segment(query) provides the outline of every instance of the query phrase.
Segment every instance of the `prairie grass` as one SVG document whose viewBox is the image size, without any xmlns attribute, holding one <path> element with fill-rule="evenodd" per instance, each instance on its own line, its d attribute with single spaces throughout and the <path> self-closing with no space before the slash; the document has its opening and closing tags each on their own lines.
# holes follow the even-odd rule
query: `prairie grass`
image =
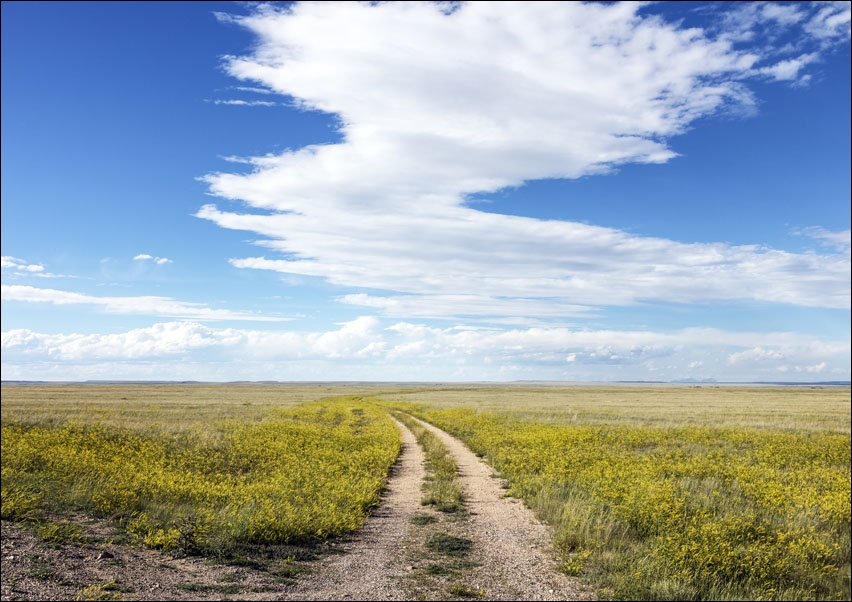
<svg viewBox="0 0 852 602">
<path fill-rule="evenodd" d="M 719 389 L 599 387 L 527 388 L 496 387 L 489 389 L 428 390 L 386 397 L 417 402 L 406 409 L 463 439 L 473 451 L 485 457 L 510 481 L 510 494 L 523 498 L 553 529 L 565 572 L 592 582 L 603 599 L 849 599 L 850 589 L 850 454 L 848 389 Z"/>
<path fill-rule="evenodd" d="M 457 557 L 463 557 L 468 555 L 472 548 L 472 541 L 468 539 L 437 531 L 433 531 L 429 535 L 426 540 L 425 544 L 428 549 L 443 555 Z"/>
<path fill-rule="evenodd" d="M 435 387 L 399 391 L 381 396 L 384 400 L 425 404 L 434 409 L 464 408 L 508 414 L 528 421 L 566 425 L 608 424 L 612 425 L 659 426 L 747 427 L 797 431 L 827 431 L 850 434 L 850 387 L 810 387 L 646 385 L 582 385 L 564 386 L 504 385 L 499 386 Z"/>
<path fill-rule="evenodd" d="M 58 425 L 68 423 L 113 426 L 145 432 L 172 433 L 188 430 L 203 430 L 224 420 L 251 422 L 262 420 L 269 411 L 293 407 L 301 403 L 343 396 L 350 396 L 376 391 L 368 387 L 333 385 L 273 385 L 251 384 L 240 385 L 174 384 L 141 384 L 95 385 L 80 384 L 76 385 L 30 385 L 2 386 L 1 422 L 24 421 L 31 424 Z"/>
<path fill-rule="evenodd" d="M 83 509 L 115 518 L 140 542 L 174 552 L 215 554 L 264 544 L 313 540 L 357 528 L 374 502 L 399 448 L 399 436 L 386 411 L 402 410 L 434 423 L 464 440 L 472 450 L 492 463 L 510 483 L 510 494 L 523 498 L 553 529 L 565 572 L 594 584 L 600 598 L 648 600 L 661 599 L 849 600 L 850 594 L 850 390 L 832 387 L 590 386 L 390 387 L 224 385 L 4 386 L 2 388 L 2 517 L 37 524 L 47 538 L 74 539 L 78 533 L 60 520 L 49 523 L 43 518 Z M 282 563 L 282 579 L 296 570 Z"/>
<path fill-rule="evenodd" d="M 191 411 L 175 397 L 132 407 L 123 426 L 119 399 L 97 419 L 69 403 L 52 418 L 46 410 L 35 411 L 36 421 L 23 420 L 25 410 L 8 408 L 5 388 L 2 433 L 2 518 L 30 521 L 39 520 L 45 510 L 55 515 L 82 510 L 118 519 L 129 534 L 148 546 L 182 554 L 217 554 L 241 544 L 283 544 L 321 539 L 358 529 L 370 508 L 377 503 L 388 470 L 400 451 L 399 433 L 387 414 L 357 397 L 336 398 L 320 402 L 283 404 L 285 409 L 274 409 L 271 398 L 258 409 L 233 400 L 226 404 L 214 400 L 210 409 L 199 402 Z M 186 420 L 180 424 L 140 418 L 139 410 L 158 406 L 175 409 Z M 245 387 L 243 399 L 258 395 Z"/>
</svg>

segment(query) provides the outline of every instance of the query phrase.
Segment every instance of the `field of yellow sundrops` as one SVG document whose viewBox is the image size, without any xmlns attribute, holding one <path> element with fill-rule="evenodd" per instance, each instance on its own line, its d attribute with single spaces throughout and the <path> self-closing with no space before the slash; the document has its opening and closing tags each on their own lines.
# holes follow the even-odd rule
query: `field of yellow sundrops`
<svg viewBox="0 0 852 602">
<path fill-rule="evenodd" d="M 273 544 L 295 542 L 344 534 L 360 527 L 368 510 L 377 503 L 385 478 L 400 449 L 399 433 L 386 413 L 351 396 L 268 411 L 260 419 L 249 421 L 231 419 L 174 432 L 75 422 L 44 424 L 4 419 L 2 429 L 2 518 L 36 521 L 46 509 L 58 513 L 78 508 L 121 520 L 129 533 L 148 546 L 174 552 L 209 553 L 234 543 Z"/>
<path fill-rule="evenodd" d="M 402 411 L 424 419 L 457 436 L 500 471 L 510 484 L 509 494 L 523 498 L 553 529 L 565 572 L 592 583 L 602 599 L 850 599 L 850 400 L 848 388 L 813 389 L 801 388 L 501 387 L 347 390 L 299 387 L 77 387 L 4 387 L 2 430 L 2 518 L 38 524 L 43 533 L 56 533 L 62 515 L 77 509 L 115 518 L 135 541 L 171 552 L 209 554 L 239 544 L 276 544 L 320 539 L 357 529 L 378 499 L 385 478 L 400 449 L 400 438 L 388 412 Z"/>
<path fill-rule="evenodd" d="M 537 393 L 528 389 L 512 397 L 504 390 L 408 394 L 394 398 L 421 402 L 407 410 L 457 436 L 500 471 L 511 483 L 510 494 L 525 499 L 541 518 L 555 527 L 556 543 L 563 553 L 565 571 L 592 580 L 602 596 L 618 599 L 848 599 L 850 592 L 850 473 L 849 390 L 756 390 L 611 389 L 605 403 L 591 403 L 582 396 L 606 396 L 602 389 L 569 392 L 540 389 L 536 399 L 518 402 Z M 692 394 L 717 408 L 686 403 Z"/>
</svg>

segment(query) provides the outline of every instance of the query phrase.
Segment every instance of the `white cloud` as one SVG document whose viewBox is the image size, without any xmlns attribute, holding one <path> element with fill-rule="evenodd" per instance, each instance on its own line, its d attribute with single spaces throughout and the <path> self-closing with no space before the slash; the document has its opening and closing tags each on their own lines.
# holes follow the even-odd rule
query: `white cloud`
<svg viewBox="0 0 852 602">
<path fill-rule="evenodd" d="M 134 260 L 139 261 L 152 261 L 158 265 L 162 265 L 174 262 L 172 260 L 164 257 L 156 257 L 146 253 L 142 253 L 144 254 L 139 254 L 133 257 Z"/>
<path fill-rule="evenodd" d="M 22 329 L 2 332 L 3 378 L 41 379 L 52 373 L 53 379 L 74 378 L 178 378 L 202 380 L 270 379 L 293 380 L 440 380 L 489 379 L 502 380 L 515 378 L 597 380 L 646 378 L 652 369 L 660 378 L 675 379 L 686 377 L 696 368 L 720 380 L 771 380 L 783 370 L 804 380 L 819 374 L 820 378 L 849 379 L 850 341 L 820 341 L 790 333 L 734 333 L 716 329 L 685 329 L 669 333 L 621 330 L 581 330 L 563 327 L 514 329 L 509 331 L 456 327 L 443 329 L 405 321 L 386 328 L 374 317 L 361 317 L 324 331 L 302 332 L 215 328 L 192 321 L 168 322 L 114 334 L 44 334 Z M 180 355 L 179 367 L 172 358 Z"/>
<path fill-rule="evenodd" d="M 831 247 L 835 249 L 839 252 L 849 254 L 852 249 L 852 230 L 832 231 L 819 227 L 811 227 L 794 230 L 793 233 L 809 237 L 818 241 L 823 245 Z"/>
<path fill-rule="evenodd" d="M 233 89 L 241 91 L 262 94 L 274 94 L 271 90 L 264 88 L 248 86 L 234 86 Z"/>
<path fill-rule="evenodd" d="M 742 362 L 758 362 L 772 360 L 785 360 L 785 356 L 782 351 L 775 349 L 765 349 L 758 346 L 753 348 L 733 353 L 729 357 L 728 362 L 732 365 Z"/>
<path fill-rule="evenodd" d="M 0 260 L 0 265 L 6 274 L 10 274 L 14 276 L 33 276 L 43 278 L 53 278 L 74 277 L 59 274 L 55 274 L 45 271 L 44 265 L 35 263 L 31 263 L 25 260 L 11 256 L 3 256 Z"/>
<path fill-rule="evenodd" d="M 846 1 L 835 2 L 785 3 L 751 2 L 710 5 L 712 9 L 721 12 L 718 35 L 722 38 L 738 42 L 750 42 L 754 44 L 753 48 L 766 59 L 771 59 L 785 53 L 790 54 L 806 52 L 808 48 L 826 51 L 839 44 L 848 42 L 850 38 L 850 3 Z M 787 36 L 786 44 L 776 44 L 782 36 Z"/>
<path fill-rule="evenodd" d="M 831 44 L 849 40 L 852 30 L 849 29 L 852 22 L 852 3 L 845 1 L 837 1 L 835 2 L 827 2 L 813 3 L 816 11 L 804 28 L 824 44 Z"/>
<path fill-rule="evenodd" d="M 205 206 L 198 214 L 224 227 L 247 230 L 272 237 L 287 233 L 287 239 L 267 242 L 267 246 L 298 257 L 294 259 L 243 258 L 230 260 L 233 266 L 323 277 L 338 285 L 392 290 L 431 297 L 420 300 L 398 296 L 383 300 L 362 295 L 342 297 L 345 302 L 384 307 L 385 311 L 407 308 L 415 315 L 437 315 L 442 308 L 454 315 L 465 315 L 464 306 L 447 302 L 452 296 L 491 299 L 496 309 L 498 298 L 524 300 L 525 308 L 538 316 L 576 315 L 582 311 L 577 305 L 625 305 L 647 300 L 687 302 L 735 299 L 749 299 L 821 307 L 849 308 L 850 301 L 850 257 L 831 254 L 798 254 L 758 247 L 717 244 L 686 244 L 664 239 L 636 236 L 617 230 L 569 222 L 547 221 L 482 213 L 459 207 L 442 216 L 385 215 L 358 222 L 353 216 L 326 215 L 323 220 L 302 214 L 236 215 Z M 432 306 L 433 313 L 428 311 L 429 298 L 442 300 Z M 503 301 L 498 311 L 505 315 L 509 302 Z"/>
<path fill-rule="evenodd" d="M 710 5 L 721 12 L 719 38 L 729 40 L 734 44 L 751 43 L 751 51 L 760 58 L 753 73 L 768 76 L 774 80 L 791 82 L 796 85 L 807 84 L 812 76 L 802 72 L 805 67 L 820 60 L 824 53 L 850 41 L 850 2 L 779 3 L 761 2 L 743 2 L 737 3 Z"/>
<path fill-rule="evenodd" d="M 589 317 L 595 314 L 595 308 L 578 305 L 569 305 L 549 300 L 510 298 L 499 298 L 480 295 L 415 295 L 380 297 L 360 293 L 341 296 L 337 300 L 346 304 L 373 308 L 391 317 L 443 318 L 450 316 L 488 317 L 505 316 L 524 322 L 528 321 L 527 316 L 536 316 L 541 318 L 573 316 L 580 317 Z"/>
<path fill-rule="evenodd" d="M 756 3 L 749 8 L 755 8 L 763 20 L 770 21 L 774 21 L 780 25 L 785 26 L 789 26 L 801 23 L 805 16 L 803 11 L 803 7 L 792 3 L 781 4 L 768 2 L 758 4 Z"/>
<path fill-rule="evenodd" d="M 3 333 L 2 348 L 11 353 L 19 353 L 24 356 L 42 356 L 48 359 L 66 361 L 129 360 L 152 357 L 160 357 L 183 353 L 217 344 L 217 341 L 208 336 L 208 330 L 200 324 L 187 322 L 171 322 L 173 323 L 156 324 L 150 328 L 136 329 L 124 333 L 114 334 L 67 334 L 47 335 L 35 333 L 28 330 L 14 330 Z"/>
<path fill-rule="evenodd" d="M 783 31 L 807 21 L 808 16 L 804 6 L 792 3 L 747 2 L 738 4 L 723 5 L 720 23 L 719 36 L 737 42 L 754 42 L 760 35 L 767 34 L 771 37 L 776 36 Z M 711 7 L 718 9 L 720 5 L 711 5 Z M 763 52 L 769 50 L 764 47 Z"/>
<path fill-rule="evenodd" d="M 81 304 L 98 306 L 108 313 L 117 314 L 130 314 L 185 318 L 201 320 L 240 320 L 276 322 L 288 320 L 289 318 L 266 316 L 245 312 L 209 308 L 204 304 L 178 301 L 168 297 L 152 296 L 120 297 L 97 297 L 74 292 L 17 285 L 4 285 L 0 297 L 5 302 L 49 303 L 59 305 Z"/>
<path fill-rule="evenodd" d="M 262 106 L 269 107 L 276 106 L 280 103 L 269 101 L 263 101 L 257 100 L 249 101 L 238 99 L 228 99 L 226 100 L 219 99 L 211 101 L 216 105 L 246 106 Z"/>
<path fill-rule="evenodd" d="M 15 272 L 34 273 L 40 273 L 44 271 L 44 266 L 40 264 L 31 264 L 22 259 L 17 258 L 10 256 L 3 256 L 0 260 L 0 266 L 3 269 L 9 269 L 17 271 Z"/>
<path fill-rule="evenodd" d="M 216 329 L 191 321 L 162 323 L 117 334 L 42 334 L 24 330 L 14 330 L 3 333 L 4 360 L 8 354 L 19 354 L 23 357 L 39 357 L 69 361 L 122 360 L 165 357 L 201 349 L 212 349 L 229 357 L 251 358 L 258 360 L 359 358 L 375 354 L 382 345 L 377 332 L 377 320 L 369 317 L 362 317 L 340 325 L 338 330 L 310 333 L 223 329 Z"/>
<path fill-rule="evenodd" d="M 761 72 L 771 76 L 774 79 L 781 81 L 790 81 L 799 79 L 799 74 L 801 70 L 809 64 L 817 60 L 818 56 L 815 52 L 790 59 L 780 61 L 774 65 L 761 69 Z"/>
<path fill-rule="evenodd" d="M 579 223 L 490 214 L 467 207 L 468 197 L 542 178 L 572 178 L 607 172 L 626 162 L 662 163 L 676 156 L 665 140 L 686 130 L 695 119 L 754 102 L 743 82 L 750 77 L 799 78 L 816 51 L 778 59 L 735 47 L 733 39 L 666 23 L 659 17 L 642 16 L 643 3 L 595 3 L 473 2 L 447 14 L 441 5 L 426 3 L 316 3 L 278 9 L 264 5 L 250 16 L 229 18 L 254 32 L 259 41 L 252 55 L 227 58 L 230 74 L 296 100 L 302 107 L 337 114 L 343 141 L 248 159 L 254 170 L 243 174 L 218 173 L 204 177 L 213 195 L 244 202 L 255 212 L 241 213 L 206 204 L 196 215 L 225 228 L 250 231 L 264 238 L 258 243 L 277 255 L 231 259 L 233 266 L 321 277 L 336 285 L 392 291 L 392 296 L 342 296 L 342 302 L 375 307 L 392 316 L 523 315 L 534 317 L 576 316 L 587 306 L 624 305 L 647 301 L 700 302 L 745 299 L 834 308 L 850 308 L 850 258 L 841 254 L 796 254 L 767 248 L 722 244 L 687 244 Z M 759 18 L 781 28 L 803 23 L 808 16 L 781 5 L 766 5 Z M 471 300 L 467 308 L 454 301 Z"/>
</svg>

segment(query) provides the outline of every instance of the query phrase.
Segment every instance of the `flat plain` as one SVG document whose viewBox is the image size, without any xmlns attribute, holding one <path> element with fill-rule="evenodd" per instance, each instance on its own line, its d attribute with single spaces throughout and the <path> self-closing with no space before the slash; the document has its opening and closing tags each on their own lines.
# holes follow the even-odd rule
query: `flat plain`
<svg viewBox="0 0 852 602">
<path fill-rule="evenodd" d="M 505 484 L 505 496 L 524 502 L 547 529 L 558 570 L 573 581 L 576 598 L 655 599 L 849 599 L 850 389 L 844 386 L 588 385 L 147 384 L 2 386 L 3 460 L 3 599 L 46 599 L 48 585 L 61 592 L 54 599 L 111 596 L 115 599 L 211 599 L 224 593 L 240 599 L 281 599 L 299 591 L 299 583 L 321 580 L 324 554 L 339 541 L 355 541 L 347 555 L 359 554 L 358 533 L 370 534 L 368 516 L 382 514 L 381 482 L 390 483 L 387 470 L 399 448 L 399 434 L 390 413 L 413 416 L 437 426 L 474 451 Z M 417 537 L 427 527 L 414 526 L 397 580 L 407 599 L 501 598 L 476 576 L 486 570 L 463 558 L 441 564 Z M 156 554 L 150 565 L 152 573 L 173 562 L 171 587 L 145 597 L 143 583 L 170 583 L 166 576 L 76 579 L 61 565 L 82 549 L 99 553 L 108 545 L 110 556 Z M 112 443 L 115 456 L 144 448 L 156 467 L 125 482 L 118 478 L 128 472 L 112 455 L 76 454 L 90 462 L 49 471 L 64 436 L 80 445 L 96 436 Z M 476 496 L 468 495 L 468 507 L 445 513 L 431 508 L 438 525 L 488 550 L 488 533 L 477 533 L 469 510 Z M 254 565 L 252 576 L 235 577 L 228 567 Z M 363 486 L 338 487 L 342 474 L 354 475 Z M 262 481 L 259 469 L 276 473 L 277 481 Z M 217 561 L 208 569 L 201 568 L 201 559 Z"/>
</svg>

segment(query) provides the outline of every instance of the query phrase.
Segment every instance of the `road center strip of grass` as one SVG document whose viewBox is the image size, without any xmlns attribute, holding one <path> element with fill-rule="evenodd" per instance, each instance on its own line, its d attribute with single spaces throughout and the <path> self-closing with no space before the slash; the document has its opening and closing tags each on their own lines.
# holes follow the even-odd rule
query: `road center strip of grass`
<svg viewBox="0 0 852 602">
<path fill-rule="evenodd" d="M 425 505 L 431 505 L 440 511 L 450 513 L 460 512 L 464 508 L 462 488 L 458 475 L 457 465 L 444 444 L 421 424 L 409 415 L 401 412 L 394 412 L 394 416 L 400 420 L 412 432 L 423 449 L 426 457 L 427 475 L 423 486 L 424 496 L 421 503 Z"/>
</svg>

